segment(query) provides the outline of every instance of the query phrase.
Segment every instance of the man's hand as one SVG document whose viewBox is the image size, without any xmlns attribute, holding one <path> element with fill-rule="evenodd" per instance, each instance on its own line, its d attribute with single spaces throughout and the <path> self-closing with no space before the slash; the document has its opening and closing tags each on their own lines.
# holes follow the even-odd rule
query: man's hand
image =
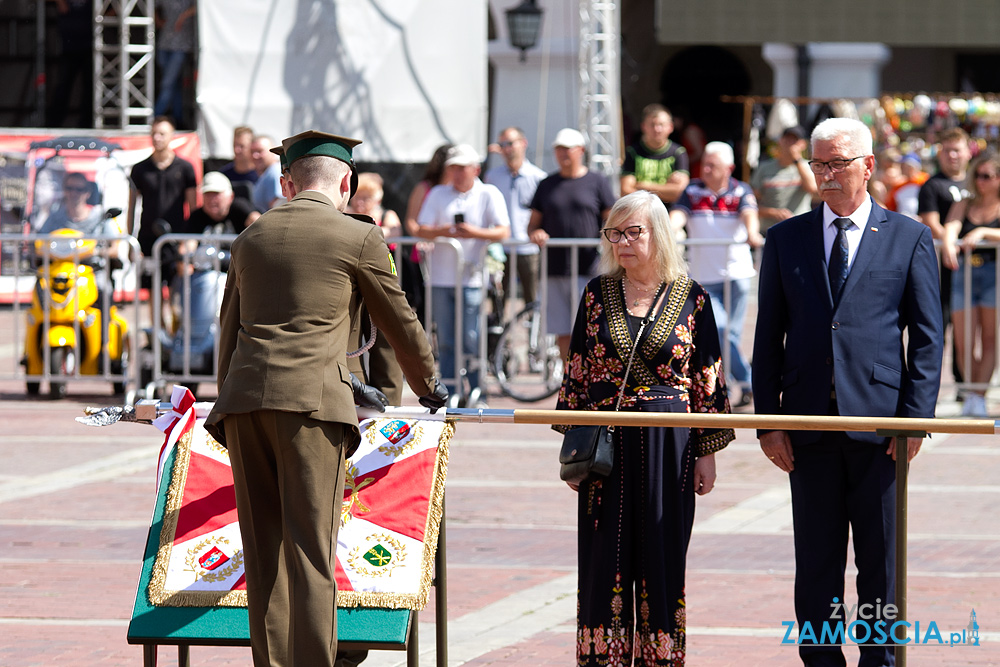
<svg viewBox="0 0 1000 667">
<path fill-rule="evenodd" d="M 922 443 L 922 438 L 916 437 L 909 437 L 907 440 L 907 460 L 908 462 L 912 461 L 919 451 Z M 891 456 L 892 460 L 896 461 L 896 438 L 890 438 L 889 446 L 886 453 Z"/>
<path fill-rule="evenodd" d="M 469 223 L 462 222 L 454 225 L 451 229 L 451 236 L 455 238 L 461 238 L 470 239 L 481 238 L 483 230 Z"/>
<path fill-rule="evenodd" d="M 378 389 L 369 385 L 362 383 L 352 372 L 350 375 L 355 404 L 360 407 L 373 409 L 379 412 L 385 412 L 385 406 L 389 404 L 387 397 Z"/>
<path fill-rule="evenodd" d="M 544 246 L 546 242 L 549 238 L 549 234 L 542 229 L 537 229 L 529 233 L 529 239 L 534 243 L 540 246 Z"/>
<path fill-rule="evenodd" d="M 760 436 L 760 440 L 761 448 L 770 461 L 786 473 L 790 473 L 794 468 L 794 459 L 788 433 L 785 431 L 776 430 L 765 433 Z"/>
<path fill-rule="evenodd" d="M 435 413 L 439 409 L 444 407 L 449 397 L 447 389 L 441 384 L 439 380 L 435 378 L 434 383 L 434 387 L 431 393 L 423 396 L 418 399 L 421 405 L 430 409 L 431 413 Z"/>
</svg>

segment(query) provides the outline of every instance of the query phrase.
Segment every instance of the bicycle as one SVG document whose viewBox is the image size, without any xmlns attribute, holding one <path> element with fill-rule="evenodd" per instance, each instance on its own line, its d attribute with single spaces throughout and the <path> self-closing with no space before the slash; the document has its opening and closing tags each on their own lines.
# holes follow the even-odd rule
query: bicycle
<svg viewBox="0 0 1000 667">
<path fill-rule="evenodd" d="M 563 359 L 554 335 L 541 333 L 541 308 L 538 301 L 528 304 L 503 326 L 490 359 L 492 368 L 504 393 L 516 400 L 527 402 L 539 401 L 554 395 L 561 387 L 563 376 Z"/>
<path fill-rule="evenodd" d="M 523 402 L 536 402 L 554 395 L 561 387 L 563 375 L 563 360 L 554 335 L 543 334 L 541 330 L 542 316 L 540 303 L 536 301 L 528 304 L 508 321 L 502 321 L 505 304 L 502 262 L 495 258 L 487 257 L 486 304 L 487 367 L 481 376 L 490 371 L 497 379 L 502 394 Z M 449 408 L 478 405 L 484 396 L 482 387 L 469 387 L 466 368 L 459 368 L 456 382 L 461 389 L 455 392 L 449 400 Z"/>
</svg>

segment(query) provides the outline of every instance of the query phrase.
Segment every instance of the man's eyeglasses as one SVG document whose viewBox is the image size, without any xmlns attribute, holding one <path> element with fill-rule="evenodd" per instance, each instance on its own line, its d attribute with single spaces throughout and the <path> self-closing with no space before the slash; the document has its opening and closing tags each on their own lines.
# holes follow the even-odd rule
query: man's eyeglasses
<svg viewBox="0 0 1000 667">
<path fill-rule="evenodd" d="M 628 241 L 633 242 L 638 240 L 645 230 L 642 226 L 630 226 L 623 230 L 619 230 L 615 228 L 608 228 L 601 230 L 605 237 L 609 242 L 618 244 L 624 236 Z"/>
<path fill-rule="evenodd" d="M 64 191 L 76 193 L 84 193 L 89 192 L 89 188 L 82 186 L 64 186 Z"/>
<path fill-rule="evenodd" d="M 837 159 L 826 161 L 810 160 L 808 163 L 813 173 L 818 175 L 824 173 L 828 167 L 832 173 L 841 173 L 847 168 L 849 164 L 858 159 L 863 158 L 867 156 L 859 156 L 849 159 Z"/>
<path fill-rule="evenodd" d="M 508 148 L 514 145 L 514 141 L 501 141 L 497 143 L 500 148 Z"/>
</svg>

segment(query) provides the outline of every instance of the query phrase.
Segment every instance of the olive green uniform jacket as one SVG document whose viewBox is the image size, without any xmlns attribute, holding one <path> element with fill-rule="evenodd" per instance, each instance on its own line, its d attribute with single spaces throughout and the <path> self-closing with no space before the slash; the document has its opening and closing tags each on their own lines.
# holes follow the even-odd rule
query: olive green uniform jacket
<svg viewBox="0 0 1000 667">
<path fill-rule="evenodd" d="M 357 435 L 357 421 L 346 356 L 352 350 L 351 321 L 356 323 L 362 299 L 381 336 L 390 343 L 408 384 L 418 397 L 432 393 L 434 385 L 433 355 L 423 330 L 400 288 L 380 228 L 337 211 L 328 197 L 316 191 L 304 191 L 288 203 L 264 214 L 235 240 L 221 314 L 220 355 L 218 374 L 219 395 L 205 425 L 220 442 L 225 442 L 219 426 L 225 415 L 264 410 L 299 412 L 319 420 L 349 424 Z"/>
</svg>

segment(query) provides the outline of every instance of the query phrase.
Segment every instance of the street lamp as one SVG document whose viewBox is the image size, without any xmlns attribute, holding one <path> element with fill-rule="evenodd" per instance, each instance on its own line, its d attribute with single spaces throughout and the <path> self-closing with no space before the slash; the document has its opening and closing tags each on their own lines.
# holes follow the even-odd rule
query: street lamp
<svg viewBox="0 0 1000 667">
<path fill-rule="evenodd" d="M 519 5 L 505 11 L 506 15 L 510 41 L 512 46 L 520 49 L 520 61 L 524 62 L 526 58 L 526 50 L 535 46 L 540 33 L 543 10 L 537 7 L 535 0 L 523 0 Z"/>
</svg>

